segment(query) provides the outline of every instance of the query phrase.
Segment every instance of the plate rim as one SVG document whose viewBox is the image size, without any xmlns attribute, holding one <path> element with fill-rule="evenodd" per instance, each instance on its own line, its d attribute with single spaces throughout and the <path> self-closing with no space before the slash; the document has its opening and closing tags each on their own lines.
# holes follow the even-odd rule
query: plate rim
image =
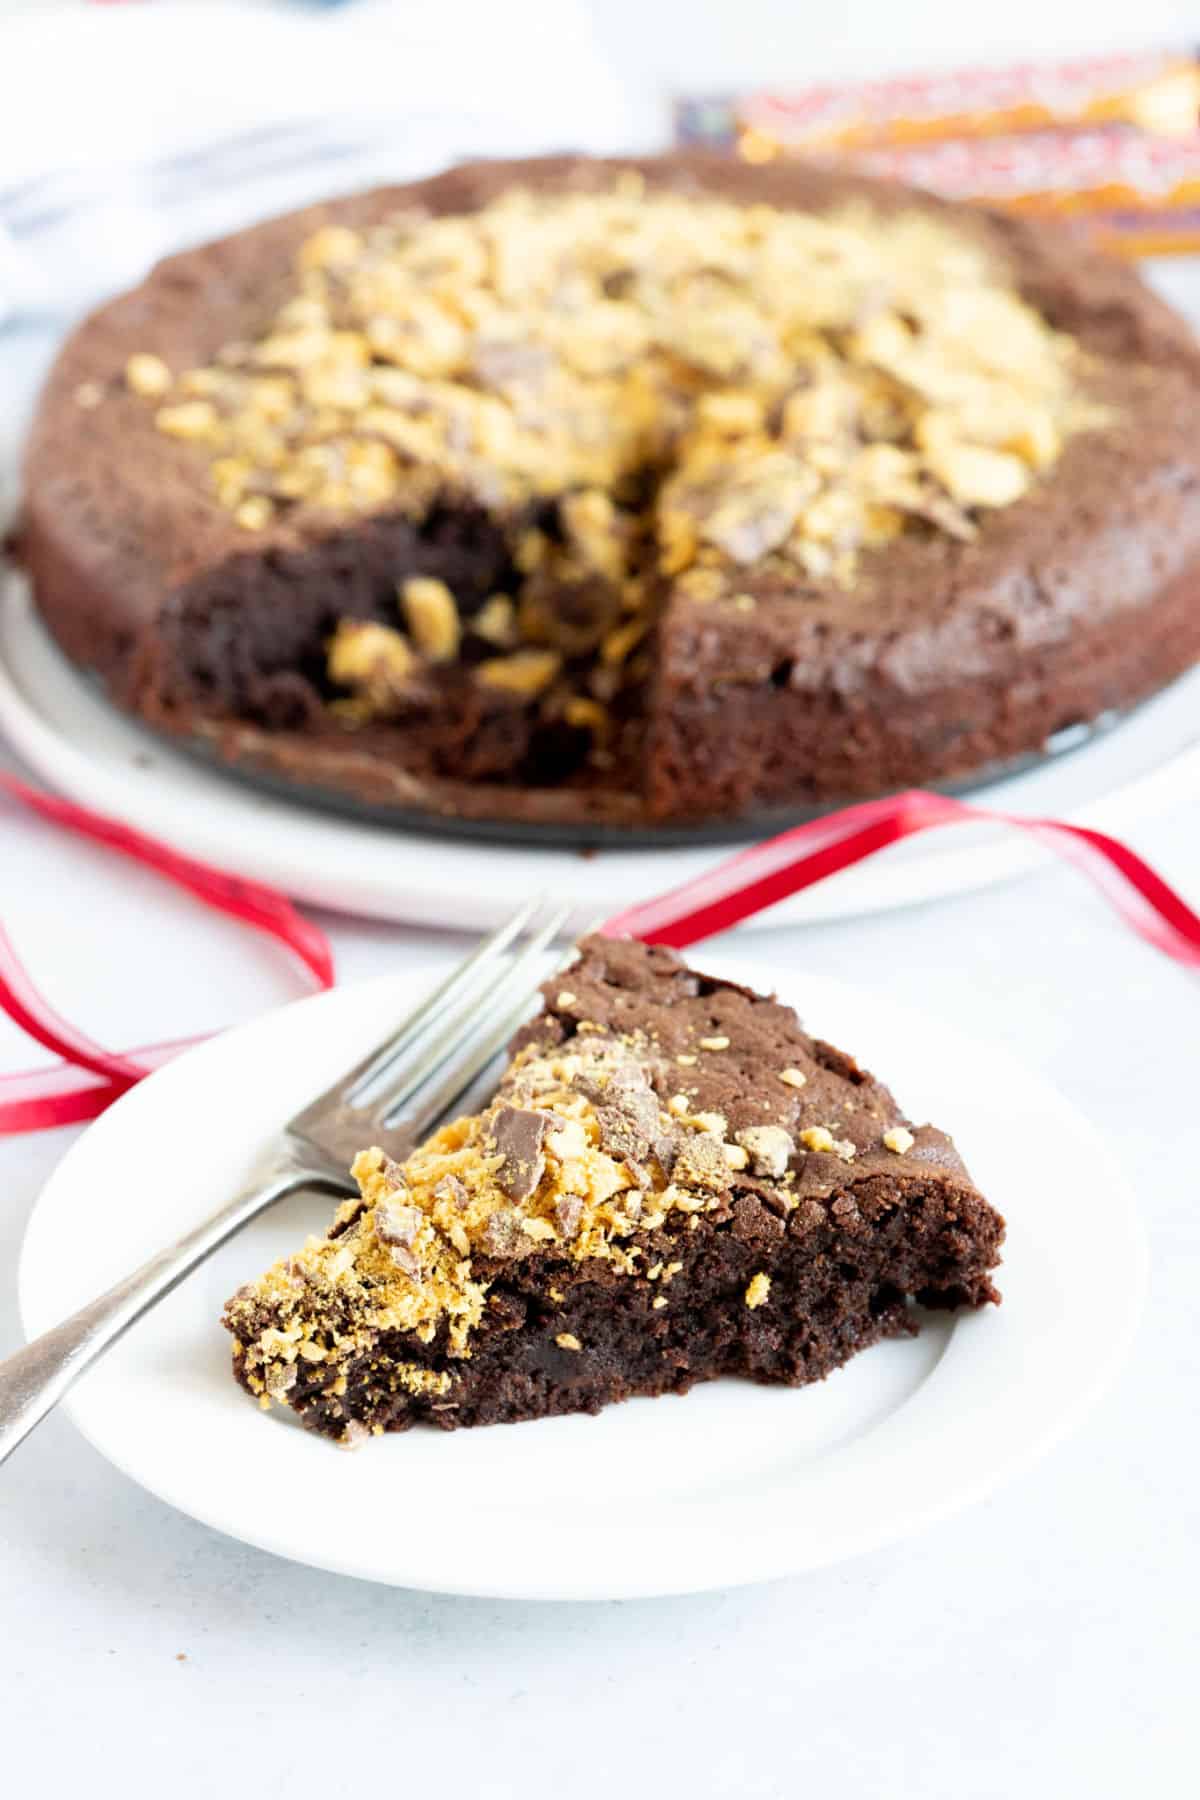
<svg viewBox="0 0 1200 1800">
<path fill-rule="evenodd" d="M 154 741 L 160 770 L 203 784 L 204 808 L 177 808 L 180 827 L 162 822 L 163 804 L 142 792 L 107 752 L 97 758 L 46 719 L 10 664 L 12 633 L 41 634 L 56 661 L 55 677 L 82 683 L 38 621 L 26 584 L 0 570 L 0 723 L 20 755 L 52 786 L 99 810 L 113 812 L 191 856 L 220 865 L 230 861 L 224 832 L 232 825 L 238 837 L 234 863 L 243 876 L 280 887 L 311 904 L 363 917 L 422 925 L 445 925 L 445 907 L 451 898 L 465 930 L 498 924 L 507 902 L 496 904 L 466 870 L 485 856 L 522 857 L 531 883 L 559 880 L 568 889 L 576 866 L 594 870 L 598 864 L 560 847 L 461 841 L 355 821 L 266 795 Z M 779 903 L 738 927 L 748 933 L 866 916 L 986 887 L 1047 866 L 1051 854 L 1029 836 L 971 826 L 985 841 L 903 844 Z M 1073 809 L 1074 822 L 1114 830 L 1200 795 L 1199 736 L 1160 765 Z M 662 891 L 736 853 L 737 845 L 601 848 L 598 858 L 634 860 L 645 869 L 648 889 Z M 574 922 L 581 929 L 595 920 L 596 902 L 580 892 Z M 433 859 L 452 860 L 450 874 L 425 880 L 420 865 Z M 327 858 L 337 872 L 330 878 L 317 851 L 321 843 L 342 853 Z M 136 727 L 113 711 L 112 727 L 135 734 Z M 220 814 L 222 830 L 204 818 L 210 809 Z M 991 791 L 984 787 L 972 797 L 986 806 Z M 348 853 L 371 846 L 365 861 Z M 1200 668 L 1180 679 L 1200 682 Z"/>
<path fill-rule="evenodd" d="M 801 1573 L 885 1546 L 967 1508 L 1036 1462 L 1094 1408 L 1126 1358 L 1141 1317 L 1150 1265 L 1145 1230 L 1134 1192 L 1099 1131 L 1048 1081 L 1003 1050 L 951 1025 L 943 1027 L 950 1046 L 971 1045 L 995 1066 L 1009 1066 L 1088 1150 L 1105 1173 L 1106 1231 L 1124 1242 L 1124 1309 L 1116 1328 L 1094 1344 L 1086 1379 L 1038 1427 L 919 1505 L 849 1526 L 822 1547 L 795 1538 L 789 1555 L 781 1555 L 777 1533 L 714 1558 L 712 1529 L 702 1515 L 737 1512 L 728 1500 L 673 1501 L 672 1534 L 677 1541 L 669 1574 L 631 1580 L 565 1579 L 550 1556 L 550 1577 L 531 1581 L 526 1568 L 515 1578 L 468 1559 L 457 1573 L 444 1567 L 431 1578 L 411 1566 L 385 1571 L 369 1557 L 328 1546 L 300 1548 L 288 1535 L 247 1528 L 208 1499 L 180 1493 L 177 1473 L 152 1475 L 106 1440 L 102 1405 L 99 1422 L 89 1416 L 85 1388 L 74 1390 L 61 1402 L 78 1430 L 115 1467 L 140 1487 L 206 1526 L 269 1553 L 343 1575 L 427 1591 L 521 1600 L 635 1598 L 706 1591 Z M 166 1083 L 188 1083 L 199 1062 L 219 1064 L 233 1038 L 242 1044 L 280 1029 L 280 1019 L 297 1008 L 354 1010 L 357 995 L 418 992 L 423 972 L 411 966 L 272 1009 L 178 1057 L 129 1092 L 69 1148 L 39 1192 L 22 1237 L 17 1275 L 19 1317 L 25 1334 L 54 1322 L 38 1297 L 38 1241 L 63 1189 L 94 1153 L 94 1144 L 133 1125 Z M 850 983 L 789 968 L 786 989 L 817 992 L 819 1015 L 846 993 L 894 1022 L 907 1010 Z M 910 1429 L 914 1401 L 927 1405 L 945 1356 L 908 1401 L 844 1451 L 823 1452 L 827 1461 L 861 1460 L 881 1431 Z M 988 1314 L 955 1315 L 949 1334 L 962 1355 L 985 1354 Z M 751 957 L 712 957 L 714 970 L 771 987 L 771 970 Z M 822 1475 L 804 1477 L 819 1488 Z M 770 1491 L 786 1492 L 778 1480 Z"/>
</svg>

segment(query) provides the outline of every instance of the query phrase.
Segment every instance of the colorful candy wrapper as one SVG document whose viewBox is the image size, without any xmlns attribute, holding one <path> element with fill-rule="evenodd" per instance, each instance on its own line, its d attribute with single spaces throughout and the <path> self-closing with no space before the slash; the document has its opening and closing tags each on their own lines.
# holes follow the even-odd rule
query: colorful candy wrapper
<svg viewBox="0 0 1200 1800">
<path fill-rule="evenodd" d="M 830 84 L 789 93 L 754 92 L 738 103 L 738 127 L 784 149 L 858 151 L 955 139 L 973 139 L 1063 128 L 1126 125 L 1158 135 L 1188 134 L 1200 121 L 1200 62 L 1191 54 L 1155 52 L 1141 55 L 1117 55 L 1052 64 L 1024 63 L 996 69 L 972 69 L 851 84 Z"/>
<path fill-rule="evenodd" d="M 830 84 L 789 92 L 760 92 L 680 100 L 675 111 L 678 140 L 729 148 L 748 161 L 763 162 L 794 155 L 851 166 L 957 198 L 1019 211 L 1073 217 L 1092 240 L 1123 256 L 1187 253 L 1200 249 L 1200 60 L 1190 53 L 1160 52 L 858 83 Z"/>
<path fill-rule="evenodd" d="M 1074 217 L 1084 222 L 1090 239 L 1115 253 L 1130 256 L 1193 253 L 1200 248 L 1200 129 L 1180 138 L 1155 138 L 1144 133 L 1113 128 L 1083 132 L 1043 133 L 978 142 L 966 140 L 870 152 L 854 160 L 867 171 L 930 189 L 947 197 L 984 203 L 1019 212 Z"/>
</svg>

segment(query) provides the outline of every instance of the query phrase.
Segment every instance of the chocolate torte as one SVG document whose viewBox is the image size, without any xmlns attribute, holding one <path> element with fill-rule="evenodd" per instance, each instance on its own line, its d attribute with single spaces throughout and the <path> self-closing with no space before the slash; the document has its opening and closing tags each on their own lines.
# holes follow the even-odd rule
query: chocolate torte
<svg viewBox="0 0 1200 1800">
<path fill-rule="evenodd" d="M 667 949 L 592 937 L 573 966 L 545 986 L 543 1010 L 519 1035 L 494 1102 L 440 1130 L 401 1165 L 372 1148 L 353 1167 L 362 1193 L 341 1205 L 330 1230 L 238 1292 L 225 1308 L 237 1380 L 266 1407 L 283 1403 L 308 1427 L 344 1443 L 426 1422 L 448 1429 L 597 1409 L 628 1396 L 679 1393 L 719 1375 L 794 1386 L 822 1378 L 862 1348 L 918 1329 L 912 1302 L 931 1308 L 980 1307 L 999 1298 L 992 1281 L 1005 1223 L 975 1188 L 952 1143 L 939 1129 L 907 1121 L 888 1090 L 844 1052 L 808 1034 L 785 1004 L 692 970 Z"/>
<path fill-rule="evenodd" d="M 1059 227 L 995 215 L 890 185 L 800 165 L 753 167 L 693 153 L 620 163 L 571 158 L 483 164 L 308 209 L 174 258 L 78 328 L 56 362 L 32 430 L 19 549 L 43 614 L 65 651 L 144 720 L 286 780 L 382 806 L 481 820 L 621 824 L 723 820 L 963 776 L 1034 751 L 1062 728 L 1132 705 L 1200 657 L 1200 355 L 1188 329 L 1130 270 L 1084 249 Z"/>
</svg>

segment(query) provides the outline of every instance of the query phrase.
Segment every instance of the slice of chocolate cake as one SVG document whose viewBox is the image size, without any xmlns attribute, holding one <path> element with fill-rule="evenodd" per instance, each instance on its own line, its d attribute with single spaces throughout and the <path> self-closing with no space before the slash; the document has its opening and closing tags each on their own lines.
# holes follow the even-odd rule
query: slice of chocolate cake
<svg viewBox="0 0 1200 1800">
<path fill-rule="evenodd" d="M 727 1374 L 791 1386 L 821 1378 L 870 1343 L 918 1329 L 910 1302 L 944 1309 L 999 1300 L 991 1279 L 1005 1228 L 940 1130 L 908 1124 L 888 1091 L 844 1052 L 807 1034 L 786 1005 L 686 967 L 670 950 L 590 937 L 573 968 L 546 985 L 544 1009 L 520 1034 L 495 1100 L 482 1112 L 444 1127 L 400 1165 L 370 1148 L 354 1164 L 362 1194 L 341 1205 L 329 1232 L 237 1292 L 225 1310 L 238 1381 L 262 1402 L 288 1404 L 305 1425 L 345 1443 L 426 1420 L 446 1428 L 588 1411 L 633 1395 L 685 1392 L 696 1382 Z"/>
</svg>

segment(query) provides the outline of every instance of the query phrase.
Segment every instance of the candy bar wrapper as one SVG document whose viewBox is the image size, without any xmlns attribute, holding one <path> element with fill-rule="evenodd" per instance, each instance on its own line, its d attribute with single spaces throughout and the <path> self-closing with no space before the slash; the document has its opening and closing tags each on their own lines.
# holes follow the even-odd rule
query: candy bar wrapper
<svg viewBox="0 0 1200 1800">
<path fill-rule="evenodd" d="M 947 197 L 991 205 L 1019 212 L 1074 218 L 1084 226 L 1091 241 L 1112 252 L 1132 257 L 1200 251 L 1200 129 L 1180 138 L 1157 138 L 1141 132 L 1110 127 L 1106 130 L 1045 133 L 980 142 L 967 140 L 863 153 L 853 160 L 864 171 L 929 189 Z"/>
<path fill-rule="evenodd" d="M 682 101 L 676 114 L 680 135 L 690 141 L 746 140 L 750 158 L 785 152 L 858 151 L 965 138 L 973 139 L 1055 129 L 1123 124 L 1159 135 L 1187 134 L 1200 123 L 1200 60 L 1192 53 L 1161 51 L 1137 55 L 1116 55 L 1052 64 L 1019 64 L 997 69 L 969 69 L 940 74 L 815 86 L 787 92 L 756 91 L 746 95 Z"/>
<path fill-rule="evenodd" d="M 924 188 L 950 198 L 1072 219 L 1093 243 L 1127 257 L 1200 251 L 1200 62 L 1191 55 L 1156 54 L 812 88 L 795 92 L 703 97 L 680 101 L 675 112 L 678 140 L 727 148 L 749 161 L 764 162 L 792 155 L 848 166 Z"/>
</svg>

